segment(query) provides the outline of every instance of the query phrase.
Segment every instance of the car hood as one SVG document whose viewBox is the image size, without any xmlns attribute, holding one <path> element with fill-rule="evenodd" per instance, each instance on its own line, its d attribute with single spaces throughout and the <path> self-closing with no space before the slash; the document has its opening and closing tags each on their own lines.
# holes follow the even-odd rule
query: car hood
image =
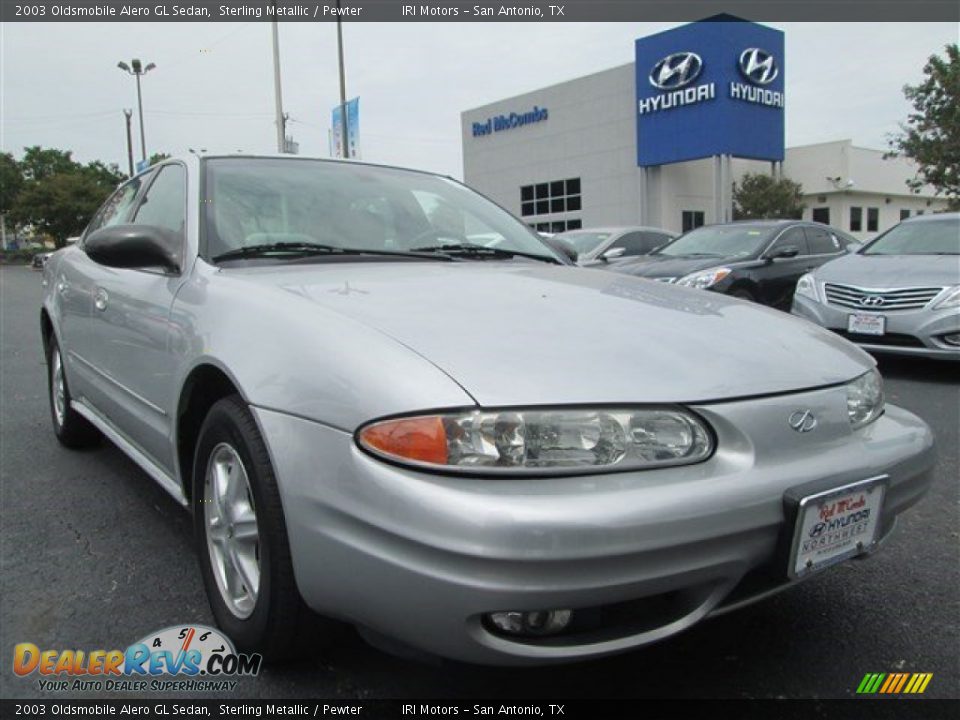
<svg viewBox="0 0 960 720">
<path fill-rule="evenodd" d="M 918 286 L 950 286 L 960 284 L 960 259 L 955 256 L 917 255 L 873 255 L 849 254 L 827 263 L 817 270 L 815 274 L 818 280 L 879 289 Z"/>
<path fill-rule="evenodd" d="M 743 263 L 743 259 L 732 260 L 728 258 L 716 257 L 709 258 L 699 257 L 673 257 L 662 255 L 650 255 L 634 261 L 623 262 L 609 268 L 615 272 L 641 277 L 656 278 L 680 278 L 691 273 L 716 267 Z"/>
<path fill-rule="evenodd" d="M 383 332 L 440 368 L 483 406 L 593 403 L 692 402 L 786 392 L 848 381 L 872 366 L 873 361 L 857 347 L 806 321 L 728 297 L 597 270 L 522 261 L 349 263 L 249 267 L 222 271 L 232 277 L 278 291 L 277 312 L 298 313 L 309 333 L 310 305 L 318 305 Z M 356 351 L 378 352 L 372 347 Z"/>
</svg>

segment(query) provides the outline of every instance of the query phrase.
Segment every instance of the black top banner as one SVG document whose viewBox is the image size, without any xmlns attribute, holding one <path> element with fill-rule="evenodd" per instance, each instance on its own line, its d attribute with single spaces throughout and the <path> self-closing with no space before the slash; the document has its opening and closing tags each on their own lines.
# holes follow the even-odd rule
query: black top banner
<svg viewBox="0 0 960 720">
<path fill-rule="evenodd" d="M 694 21 L 724 14 L 755 21 L 830 21 L 834 22 L 897 21 L 960 21 L 960 3 L 954 0 L 564 0 L 496 3 L 438 2 L 415 3 L 398 0 L 352 0 L 319 2 L 314 0 L 187 0 L 180 2 L 164 0 L 0 0 L 3 22 L 179 22 L 242 21 L 323 22 L 340 20 L 354 22 L 563 22 Z"/>
</svg>

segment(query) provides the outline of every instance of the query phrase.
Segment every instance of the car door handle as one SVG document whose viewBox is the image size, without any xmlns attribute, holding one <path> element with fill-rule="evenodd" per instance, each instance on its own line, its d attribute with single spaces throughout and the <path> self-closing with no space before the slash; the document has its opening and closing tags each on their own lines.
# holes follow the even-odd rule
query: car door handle
<svg viewBox="0 0 960 720">
<path fill-rule="evenodd" d="M 98 311 L 104 311 L 107 306 L 109 298 L 107 291 L 102 288 L 97 288 L 94 300 L 94 305 Z"/>
</svg>

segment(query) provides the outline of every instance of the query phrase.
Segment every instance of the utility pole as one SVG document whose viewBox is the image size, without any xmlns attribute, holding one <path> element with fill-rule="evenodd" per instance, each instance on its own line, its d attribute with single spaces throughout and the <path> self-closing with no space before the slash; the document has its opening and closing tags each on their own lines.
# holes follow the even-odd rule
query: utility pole
<svg viewBox="0 0 960 720">
<path fill-rule="evenodd" d="M 278 22 L 276 19 L 276 0 L 272 0 L 272 4 L 274 9 L 274 18 L 272 21 L 272 44 L 274 75 L 275 103 L 275 119 L 277 134 L 277 148 L 279 153 L 284 153 L 285 149 L 285 121 L 282 106 L 281 76 L 279 50 L 278 27 Z"/>
<path fill-rule="evenodd" d="M 344 60 L 342 33 L 341 8 L 341 0 L 336 0 L 337 14 L 337 37 L 339 68 L 340 96 L 341 122 L 341 146 L 342 150 L 341 154 L 343 158 L 349 158 L 348 133 L 348 124 L 346 101 L 346 94 Z"/>
<path fill-rule="evenodd" d="M 132 131 L 131 127 L 132 121 L 132 110 L 124 109 L 123 111 L 125 119 L 126 131 L 127 156 L 128 158 L 129 176 L 133 178 L 134 172 L 132 137 Z"/>
<path fill-rule="evenodd" d="M 150 63 L 144 68 L 140 59 L 134 58 L 128 66 L 126 62 L 119 62 L 118 67 L 128 73 L 135 76 L 136 80 L 141 146 L 141 152 L 142 160 L 145 165 L 147 158 L 145 140 L 143 110 L 141 83 L 141 76 L 156 68 L 155 63 Z"/>
</svg>

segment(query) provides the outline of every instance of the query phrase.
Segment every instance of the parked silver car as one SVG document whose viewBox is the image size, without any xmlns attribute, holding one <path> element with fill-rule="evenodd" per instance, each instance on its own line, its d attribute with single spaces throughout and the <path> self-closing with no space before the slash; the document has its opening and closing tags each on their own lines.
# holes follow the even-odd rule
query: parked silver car
<svg viewBox="0 0 960 720">
<path fill-rule="evenodd" d="M 833 331 L 871 351 L 960 360 L 960 213 L 916 216 L 895 226 L 855 253 L 830 262 L 799 279 L 791 311 Z"/>
<path fill-rule="evenodd" d="M 626 227 L 603 227 L 569 231 L 554 236 L 572 245 L 577 251 L 577 263 L 583 265 L 595 265 L 628 258 L 635 258 L 649 253 L 673 240 L 676 236 L 668 231 L 659 228 L 636 226 Z"/>
<path fill-rule="evenodd" d="M 188 157 L 155 166 L 121 186 L 91 221 L 80 244 L 58 251 L 45 267 L 42 318 L 54 432 L 65 446 L 80 447 L 105 434 L 193 514 L 202 573 L 216 623 L 242 648 L 279 656 L 290 653 L 320 615 L 348 621 L 366 634 L 467 661 L 497 664 L 547 664 L 625 651 L 672 635 L 713 613 L 729 611 L 847 558 L 871 553 L 889 536 L 900 514 L 924 494 L 933 460 L 933 434 L 920 418 L 886 403 L 873 358 L 848 342 L 811 324 L 740 300 L 611 273 L 585 272 L 551 251 L 523 223 L 455 181 L 426 173 L 354 163 L 286 157 Z M 499 234 L 495 248 L 464 241 L 464 237 Z"/>
</svg>

